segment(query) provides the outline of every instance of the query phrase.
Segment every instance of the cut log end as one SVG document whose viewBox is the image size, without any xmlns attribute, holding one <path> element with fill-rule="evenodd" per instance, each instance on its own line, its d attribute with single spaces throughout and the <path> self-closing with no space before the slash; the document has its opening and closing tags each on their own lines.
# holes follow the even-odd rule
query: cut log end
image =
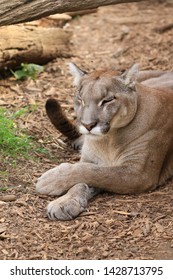
<svg viewBox="0 0 173 280">
<path fill-rule="evenodd" d="M 0 42 L 0 69 L 9 68 L 14 68 L 18 66 L 23 62 L 28 63 L 44 64 L 48 62 L 57 57 L 70 57 L 70 44 L 71 32 L 64 31 L 60 28 L 46 28 L 37 26 L 19 25 L 15 26 L 11 26 L 0 28 L 1 35 Z"/>
</svg>

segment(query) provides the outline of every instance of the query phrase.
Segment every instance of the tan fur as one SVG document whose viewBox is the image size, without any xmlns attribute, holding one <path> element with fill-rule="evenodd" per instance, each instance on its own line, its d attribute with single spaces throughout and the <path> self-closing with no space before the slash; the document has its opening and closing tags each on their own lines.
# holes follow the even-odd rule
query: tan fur
<svg viewBox="0 0 173 280">
<path fill-rule="evenodd" d="M 114 70 L 109 70 L 110 69 L 106 70 L 97 70 L 93 72 L 91 72 L 91 73 L 87 75 L 87 79 L 92 80 L 92 79 L 95 80 L 99 79 L 103 77 L 105 77 L 116 76 L 120 74 L 119 72 Z"/>
<path fill-rule="evenodd" d="M 66 163 L 52 169 L 43 174 L 39 179 L 36 188 L 38 192 L 53 195 L 61 195 L 66 192 L 68 193 L 48 205 L 48 217 L 51 219 L 72 219 L 82 212 L 86 207 L 88 200 L 100 190 L 104 190 L 122 194 L 138 193 L 154 189 L 158 186 L 163 184 L 173 176 L 173 72 L 151 71 L 146 71 L 139 72 L 136 67 L 132 67 L 129 71 L 119 76 L 113 72 L 95 72 L 88 75 L 76 66 L 72 64 L 71 71 L 74 76 L 77 89 L 77 93 L 75 99 L 75 108 L 79 130 L 84 136 L 84 142 L 81 153 L 81 159 L 79 163 L 72 164 Z"/>
</svg>

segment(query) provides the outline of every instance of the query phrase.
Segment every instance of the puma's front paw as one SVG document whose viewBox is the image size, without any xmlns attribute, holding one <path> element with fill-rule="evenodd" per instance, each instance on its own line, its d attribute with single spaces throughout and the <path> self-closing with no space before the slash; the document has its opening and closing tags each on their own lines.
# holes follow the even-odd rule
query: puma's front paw
<svg viewBox="0 0 173 280">
<path fill-rule="evenodd" d="M 85 211 L 86 207 L 87 207 L 88 195 L 89 187 L 85 184 L 77 184 L 66 194 L 63 196 L 49 203 L 47 210 L 47 215 L 49 219 L 54 220 L 71 220 L 78 216 L 81 212 Z"/>
<path fill-rule="evenodd" d="M 36 186 L 36 191 L 42 194 L 57 195 L 59 195 L 58 196 L 63 194 L 71 187 L 70 182 L 71 170 L 72 164 L 68 163 L 63 163 L 58 166 L 45 172 L 40 178 L 39 176 Z"/>
</svg>

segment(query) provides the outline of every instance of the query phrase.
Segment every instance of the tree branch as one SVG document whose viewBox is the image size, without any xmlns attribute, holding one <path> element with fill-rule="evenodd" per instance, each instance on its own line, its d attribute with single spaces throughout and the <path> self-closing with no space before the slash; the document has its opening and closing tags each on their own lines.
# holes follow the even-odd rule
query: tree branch
<svg viewBox="0 0 173 280">
<path fill-rule="evenodd" d="M 0 26 L 13 24 L 25 22 L 34 20 L 46 16 L 57 13 L 71 12 L 73 11 L 89 9 L 96 8 L 100 6 L 123 3 L 136 2 L 145 1 L 143 0 L 94 0 L 96 1 L 90 0 L 84 0 L 86 1 L 80 0 L 13 0 L 9 1 L 5 0 L 0 0 Z"/>
</svg>

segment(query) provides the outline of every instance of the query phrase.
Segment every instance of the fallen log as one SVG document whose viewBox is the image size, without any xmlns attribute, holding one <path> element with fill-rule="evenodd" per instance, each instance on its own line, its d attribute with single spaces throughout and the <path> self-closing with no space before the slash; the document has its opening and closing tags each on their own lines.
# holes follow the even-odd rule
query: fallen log
<svg viewBox="0 0 173 280">
<path fill-rule="evenodd" d="M 9 68 L 13 68 L 19 65 L 23 62 L 28 63 L 44 64 L 57 57 L 68 57 L 70 52 L 69 44 L 70 45 L 71 32 L 64 31 L 60 28 L 58 28 L 50 27 L 52 28 L 29 25 L 18 25 L 14 26 L 8 26 L 0 28 L 0 69 L 3 69 L 5 67 Z"/>
<path fill-rule="evenodd" d="M 91 9 L 79 10 L 81 11 L 77 10 L 79 11 L 68 12 L 67 14 L 71 16 L 71 17 L 80 16 L 87 15 L 85 14 L 97 13 L 98 9 L 97 8 L 95 9 Z"/>
<path fill-rule="evenodd" d="M 4 0 L 0 0 L 0 26 L 13 24 L 31 21 L 43 17 L 53 14 L 58 13 L 71 12 L 79 10 L 94 9 L 100 6 L 123 3 L 136 2 L 145 1 L 143 0 L 94 0 L 96 1 L 90 0 L 58 0 L 54 1 L 50 0 L 14 0 L 8 1 Z"/>
</svg>

